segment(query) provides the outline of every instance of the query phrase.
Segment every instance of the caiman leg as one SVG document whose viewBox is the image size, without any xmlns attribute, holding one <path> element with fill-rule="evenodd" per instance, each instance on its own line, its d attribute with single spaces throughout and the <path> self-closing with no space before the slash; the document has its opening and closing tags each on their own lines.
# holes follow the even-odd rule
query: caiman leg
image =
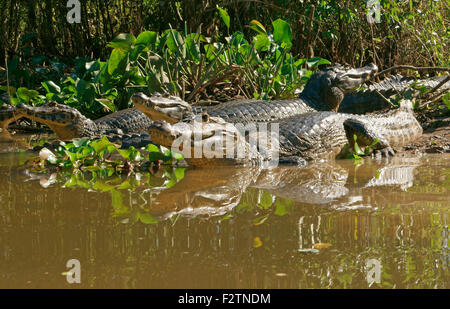
<svg viewBox="0 0 450 309">
<path fill-rule="evenodd" d="M 344 121 L 344 125 L 345 133 L 349 143 L 350 147 L 355 151 L 355 141 L 354 136 L 356 136 L 356 143 L 361 147 L 367 147 L 378 141 L 374 146 L 374 155 L 379 156 L 381 155 L 387 157 L 396 155 L 389 143 L 384 137 L 377 133 L 375 129 L 369 126 L 365 123 L 357 119 L 350 118 Z"/>
</svg>

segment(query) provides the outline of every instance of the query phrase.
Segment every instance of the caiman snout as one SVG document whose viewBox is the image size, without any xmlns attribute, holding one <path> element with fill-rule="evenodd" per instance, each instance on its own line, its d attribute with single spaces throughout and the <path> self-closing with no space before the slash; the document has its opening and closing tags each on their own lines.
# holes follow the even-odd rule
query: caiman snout
<svg viewBox="0 0 450 309">
<path fill-rule="evenodd" d="M 133 95 L 131 99 L 135 107 L 151 119 L 159 120 L 161 119 L 166 121 L 170 123 L 175 123 L 182 120 L 184 114 L 191 111 L 191 108 L 189 104 L 178 97 L 167 95 L 169 94 L 163 94 L 155 93 L 150 97 L 140 92 Z"/>
</svg>

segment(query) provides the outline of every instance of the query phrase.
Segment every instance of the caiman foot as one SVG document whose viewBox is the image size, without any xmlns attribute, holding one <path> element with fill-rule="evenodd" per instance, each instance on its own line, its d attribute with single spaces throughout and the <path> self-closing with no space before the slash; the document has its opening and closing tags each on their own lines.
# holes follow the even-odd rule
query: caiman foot
<svg viewBox="0 0 450 309">
<path fill-rule="evenodd" d="M 375 149 L 372 154 L 373 159 L 374 158 L 377 158 L 386 157 L 386 158 L 395 156 L 395 151 L 390 147 L 384 147 L 386 148 L 379 149 Z"/>
</svg>

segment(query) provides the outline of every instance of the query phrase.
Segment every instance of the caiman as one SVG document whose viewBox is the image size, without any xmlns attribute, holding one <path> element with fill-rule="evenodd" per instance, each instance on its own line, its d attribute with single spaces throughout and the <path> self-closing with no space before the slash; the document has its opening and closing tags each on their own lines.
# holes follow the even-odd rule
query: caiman
<svg viewBox="0 0 450 309">
<path fill-rule="evenodd" d="M 154 120 L 164 120 L 170 123 L 175 123 L 197 114 L 205 112 L 214 117 L 219 117 L 230 123 L 240 123 L 245 124 L 250 123 L 273 122 L 305 113 L 319 111 L 338 111 L 343 113 L 362 114 L 391 108 L 390 102 L 385 99 L 397 94 L 403 94 L 409 90 L 414 91 L 414 85 L 431 89 L 443 81 L 446 76 L 430 78 L 422 80 L 396 75 L 365 87 L 355 92 L 350 91 L 360 85 L 377 70 L 373 64 L 363 68 L 344 71 L 343 66 L 337 65 L 318 72 L 312 75 L 299 98 L 267 101 L 259 100 L 239 100 L 222 103 L 216 106 L 208 107 L 191 106 L 179 98 L 171 96 L 155 95 L 149 97 L 142 93 L 133 94 L 132 101 L 134 106 Z M 450 81 L 441 86 L 441 90 L 450 90 Z"/>
<path fill-rule="evenodd" d="M 214 117 L 220 117 L 230 123 L 248 123 L 271 122 L 305 113 L 319 111 L 337 111 L 346 94 L 359 87 L 379 70 L 374 63 L 361 68 L 354 69 L 337 64 L 315 73 L 311 76 L 298 98 L 266 101 L 262 100 L 239 100 L 231 101 L 211 107 L 193 107 L 179 98 L 171 96 L 155 96 L 149 97 L 142 93 L 138 93 L 132 96 L 132 101 L 135 107 L 154 120 L 164 120 L 170 123 L 176 123 L 188 115 L 188 111 L 194 114 L 205 112 Z"/>
<path fill-rule="evenodd" d="M 311 76 L 299 100 L 259 101 L 246 100 L 232 101 L 208 111 L 210 115 L 221 116 L 228 121 L 246 119 L 247 123 L 253 121 L 266 121 L 269 114 L 272 120 L 276 120 L 280 118 L 318 110 L 336 110 L 346 93 L 359 86 L 377 71 L 377 67 L 372 64 L 362 68 L 354 69 L 338 65 L 317 72 Z M 65 140 L 82 137 L 95 137 L 105 135 L 115 138 L 119 136 L 134 133 L 138 134 L 146 130 L 151 123 L 151 119 L 161 119 L 151 113 L 143 113 L 137 109 L 148 111 L 139 103 L 142 99 L 151 102 L 164 100 L 183 107 L 179 111 L 177 115 L 170 112 L 171 108 L 166 105 L 164 111 L 161 115 L 170 114 L 166 119 L 170 121 L 172 116 L 176 118 L 186 114 L 185 110 L 189 105 L 177 97 L 162 97 L 154 96 L 149 98 L 142 94 L 136 94 L 132 99 L 137 108 L 126 109 L 106 116 L 96 120 L 91 120 L 84 116 L 77 110 L 66 105 L 50 102 L 38 107 L 33 107 L 21 104 L 16 109 L 17 115 L 24 115 L 29 118 L 50 127 L 60 139 Z M 11 118 L 3 122 L 5 126 L 17 118 L 10 112 Z M 140 139 L 140 143 L 150 142 L 147 135 Z M 265 112 L 258 114 L 258 110 Z M 178 111 L 178 106 L 173 110 Z M 126 136 L 123 140 L 127 140 Z"/>
<path fill-rule="evenodd" d="M 268 161 L 278 163 L 278 157 L 280 162 L 303 164 L 314 159 L 327 159 L 334 158 L 349 146 L 354 149 L 354 135 L 356 135 L 358 145 L 362 147 L 372 146 L 376 152 L 387 156 L 394 155 L 393 147 L 397 147 L 407 145 L 421 136 L 422 128 L 414 116 L 412 109 L 412 102 L 408 100 L 402 100 L 400 108 L 379 114 L 367 115 L 347 114 L 327 111 L 307 113 L 282 120 L 275 124 L 279 126 L 278 135 L 271 135 L 265 132 L 252 131 L 248 133 L 218 117 L 210 117 L 206 114 L 196 115 L 193 119 L 172 125 L 164 121 L 155 121 L 150 127 L 149 131 L 152 141 L 182 153 L 189 164 L 195 166 L 208 166 L 234 164 L 263 164 Z"/>
<path fill-rule="evenodd" d="M 124 141 L 124 137 L 128 137 L 128 141 L 133 141 L 134 146 L 144 145 L 150 143 L 149 135 L 145 132 L 150 128 L 152 121 L 141 112 L 135 108 L 130 108 L 113 113 L 95 120 L 91 120 L 83 115 L 76 109 L 63 104 L 52 102 L 48 102 L 38 107 L 34 107 L 22 104 L 17 105 L 16 111 L 25 117 L 46 125 L 62 140 L 70 140 L 76 138 L 88 137 L 92 138 L 106 136 L 114 140 Z M 127 147 L 123 144 L 122 147 Z"/>
</svg>

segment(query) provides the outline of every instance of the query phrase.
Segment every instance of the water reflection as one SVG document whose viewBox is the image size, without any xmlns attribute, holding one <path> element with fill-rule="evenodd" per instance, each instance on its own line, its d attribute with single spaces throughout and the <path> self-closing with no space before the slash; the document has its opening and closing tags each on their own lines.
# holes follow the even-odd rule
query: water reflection
<svg viewBox="0 0 450 309">
<path fill-rule="evenodd" d="M 316 164 L 303 168 L 280 168 L 262 171 L 250 168 L 228 169 L 179 169 L 167 168 L 127 178 L 96 174 L 50 173 L 46 175 L 36 175 L 18 167 L 26 158 L 26 154 L 12 155 L 0 155 L 0 185 L 0 287 L 55 287 L 246 288 L 449 288 L 449 272 L 448 229 L 450 174 L 449 157 L 399 158 L 385 162 L 367 160 L 355 165 L 352 160 Z M 69 259 L 79 259 L 82 271 L 81 284 L 69 285 L 62 273 L 67 271 L 66 264 Z"/>
</svg>

